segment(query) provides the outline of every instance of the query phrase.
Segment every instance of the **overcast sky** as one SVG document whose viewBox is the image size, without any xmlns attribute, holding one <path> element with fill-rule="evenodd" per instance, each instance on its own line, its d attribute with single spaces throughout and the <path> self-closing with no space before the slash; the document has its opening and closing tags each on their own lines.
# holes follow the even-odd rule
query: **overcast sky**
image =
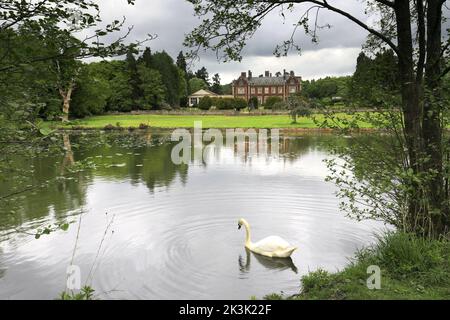
<svg viewBox="0 0 450 320">
<path fill-rule="evenodd" d="M 276 58 L 273 54 L 275 46 L 290 37 L 295 19 L 299 17 L 302 8 L 298 8 L 298 12 L 288 15 L 284 23 L 278 11 L 274 12 L 267 17 L 262 26 L 248 43 L 243 54 L 243 59 L 241 63 L 219 63 L 211 52 L 200 53 L 201 60 L 191 67 L 194 71 L 204 65 L 210 74 L 219 73 L 222 79 L 222 83 L 228 83 L 240 75 L 241 71 L 252 70 L 254 75 L 262 74 L 265 70 L 269 70 L 273 73 L 284 70 L 294 70 L 297 75 L 301 75 L 305 79 L 318 78 L 330 75 L 338 76 L 352 74 L 355 68 L 357 56 L 361 50 L 361 46 L 365 41 L 367 33 L 362 29 L 345 18 L 333 13 L 322 10 L 319 23 L 330 23 L 333 28 L 320 31 L 318 44 L 313 44 L 310 39 L 304 35 L 301 29 L 297 34 L 296 41 L 302 45 L 302 55 L 292 52 L 288 57 Z M 128 25 L 134 25 L 134 29 L 130 37 L 131 40 L 145 39 L 147 33 L 157 34 L 158 38 L 147 44 L 155 51 L 165 50 L 175 59 L 180 50 L 188 50 L 182 46 L 185 35 L 201 22 L 193 13 L 193 9 L 191 4 L 184 0 L 137 0 L 134 6 L 127 5 L 125 0 L 101 1 L 101 13 L 104 21 L 109 21 L 126 15 Z M 364 21 L 370 22 L 370 17 L 364 15 L 364 7 L 361 0 L 329 0 L 335 5 L 344 9 Z"/>
</svg>

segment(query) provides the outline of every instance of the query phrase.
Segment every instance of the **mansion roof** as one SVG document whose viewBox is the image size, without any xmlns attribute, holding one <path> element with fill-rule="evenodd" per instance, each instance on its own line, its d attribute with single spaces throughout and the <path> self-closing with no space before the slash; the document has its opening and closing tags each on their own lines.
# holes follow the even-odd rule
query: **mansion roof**
<svg viewBox="0 0 450 320">
<path fill-rule="evenodd" d="M 219 95 L 209 90 L 205 89 L 201 89 L 190 95 L 191 96 L 197 96 L 201 97 L 206 96 L 217 96 Z"/>
<path fill-rule="evenodd" d="M 284 79 L 286 78 L 279 76 L 281 77 L 259 77 L 248 79 L 249 85 L 261 86 L 259 85 L 283 85 L 286 83 L 287 79 Z"/>
<path fill-rule="evenodd" d="M 282 86 L 288 84 L 292 84 L 294 80 L 296 82 L 301 82 L 301 77 L 295 76 L 292 74 L 286 74 L 283 76 L 273 76 L 269 75 L 256 77 L 246 77 L 244 72 L 238 79 L 233 81 L 233 85 L 238 86 L 248 85 L 251 86 Z"/>
</svg>

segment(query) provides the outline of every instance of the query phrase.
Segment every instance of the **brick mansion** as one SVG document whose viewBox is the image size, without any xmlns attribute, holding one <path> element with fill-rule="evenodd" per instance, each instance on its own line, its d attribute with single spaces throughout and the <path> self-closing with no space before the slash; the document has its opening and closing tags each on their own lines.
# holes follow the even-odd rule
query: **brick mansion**
<svg viewBox="0 0 450 320">
<path fill-rule="evenodd" d="M 251 71 L 241 73 L 240 77 L 232 82 L 232 95 L 236 98 L 242 98 L 247 101 L 255 96 L 258 100 L 259 104 L 264 104 L 268 98 L 274 96 L 279 97 L 285 100 L 289 95 L 297 93 L 302 90 L 301 83 L 301 77 L 295 75 L 294 71 L 287 72 L 283 69 L 283 73 L 277 72 L 274 77 L 269 71 L 265 71 L 266 74 L 255 77 L 253 76 Z"/>
<path fill-rule="evenodd" d="M 246 72 L 242 72 L 238 79 L 234 80 L 232 83 L 232 95 L 219 95 L 206 89 L 202 89 L 192 94 L 188 98 L 188 103 L 190 107 L 198 106 L 199 101 L 206 96 L 214 98 L 240 98 L 244 99 L 248 102 L 251 98 L 256 97 L 259 105 L 263 105 L 269 97 L 279 97 L 284 100 L 290 95 L 298 93 L 302 91 L 301 82 L 301 77 L 295 75 L 294 71 L 287 72 L 283 69 L 283 73 L 277 72 L 274 77 L 269 71 L 265 71 L 264 75 L 261 75 L 254 77 L 251 71 Z"/>
</svg>

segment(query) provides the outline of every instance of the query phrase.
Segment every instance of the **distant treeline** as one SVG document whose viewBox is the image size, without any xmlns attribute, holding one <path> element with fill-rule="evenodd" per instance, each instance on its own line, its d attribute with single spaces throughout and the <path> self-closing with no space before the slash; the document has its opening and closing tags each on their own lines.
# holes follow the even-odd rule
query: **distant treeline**
<svg viewBox="0 0 450 320">
<path fill-rule="evenodd" d="M 322 79 L 302 81 L 303 88 L 302 95 L 310 99 L 318 101 L 321 105 L 326 106 L 335 103 L 343 103 L 360 107 L 379 107 L 383 105 L 384 97 L 399 96 L 397 64 L 397 58 L 391 50 L 386 50 L 370 57 L 363 52 L 358 56 L 356 70 L 352 76 L 338 77 L 326 77 Z"/>
<path fill-rule="evenodd" d="M 24 112 L 46 119 L 55 119 L 69 116 L 82 117 L 110 112 L 127 112 L 135 110 L 156 110 L 187 107 L 188 95 L 201 89 L 208 89 L 218 94 L 231 94 L 231 84 L 222 85 L 220 77 L 217 73 L 210 77 L 207 69 L 203 67 L 194 72 L 189 70 L 185 55 L 180 51 L 175 61 L 166 51 L 152 52 L 150 48 L 140 51 L 131 46 L 121 58 L 110 61 L 84 63 L 77 59 L 80 49 L 74 49 L 80 41 L 53 25 L 44 29 L 37 27 L 38 22 L 30 22 L 15 29 L 10 29 L 0 34 L 0 42 L 7 44 L 0 48 L 0 60 L 3 66 L 14 65 L 14 69 L 0 73 L 0 103 L 5 113 Z M 363 53 L 358 56 L 356 71 L 352 76 L 340 77 L 331 77 L 303 82 L 302 96 L 313 101 L 312 105 L 325 107 L 338 103 L 360 107 L 382 107 L 386 100 L 392 101 L 392 97 L 399 96 L 397 65 L 397 58 L 391 50 L 385 50 L 371 57 Z M 242 109 L 245 104 L 241 101 L 228 100 L 212 101 L 207 99 L 200 107 L 205 110 L 214 105 L 219 109 Z M 274 108 L 286 107 L 275 98 L 268 100 L 265 107 Z M 250 101 L 249 106 L 257 107 L 257 101 Z M 56 57 L 52 59 L 39 60 L 39 57 Z M 65 58 L 58 58 L 63 51 Z"/>
<path fill-rule="evenodd" d="M 45 119 L 55 119 L 68 116 L 81 117 L 115 111 L 126 112 L 134 110 L 155 110 L 169 108 L 187 107 L 187 95 L 202 88 L 211 90 L 219 94 L 231 94 L 231 85 L 220 85 L 220 74 L 215 74 L 210 78 L 207 69 L 203 67 L 195 72 L 189 70 L 185 55 L 181 51 L 175 61 L 167 52 L 153 52 L 148 48 L 141 52 L 134 46 L 130 45 L 129 49 L 124 51 L 122 56 L 111 61 L 91 62 L 82 62 L 77 58 L 84 55 L 80 46 L 80 41 L 68 32 L 51 23 L 43 28 L 38 21 L 31 21 L 15 29 L 11 28 L 0 33 L 0 43 L 4 44 L 0 49 L 0 67 L 15 66 L 0 73 L 0 103 L 3 109 L 13 111 L 19 109 Z"/>
<path fill-rule="evenodd" d="M 71 114 L 76 117 L 80 117 L 107 112 L 127 112 L 135 110 L 157 110 L 187 107 L 188 95 L 201 89 L 208 89 L 219 94 L 226 93 L 231 93 L 231 86 L 224 86 L 220 84 L 220 74 L 215 74 L 211 80 L 205 67 L 201 68 L 194 73 L 187 69 L 186 57 L 180 52 L 175 62 L 165 51 L 152 53 L 149 47 L 140 56 L 137 52 L 129 51 L 124 60 L 107 61 L 97 62 L 82 65 L 79 80 L 71 103 Z"/>
</svg>

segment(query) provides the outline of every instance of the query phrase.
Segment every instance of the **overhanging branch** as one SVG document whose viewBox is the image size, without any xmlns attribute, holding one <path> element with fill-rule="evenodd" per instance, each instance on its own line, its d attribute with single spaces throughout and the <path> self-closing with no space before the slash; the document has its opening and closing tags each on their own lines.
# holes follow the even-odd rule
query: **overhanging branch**
<svg viewBox="0 0 450 320">
<path fill-rule="evenodd" d="M 286 3 L 312 3 L 323 6 L 325 8 L 341 15 L 352 21 L 361 27 L 382 40 L 399 56 L 399 51 L 397 46 L 386 36 L 380 32 L 372 28 L 368 25 L 349 13 L 342 10 L 329 4 L 326 0 L 321 1 L 317 0 L 299 0 L 295 1 L 283 1 Z M 381 3 L 381 1 L 377 1 Z M 385 4 L 389 6 L 389 4 Z M 387 2 L 390 3 L 390 1 Z"/>
</svg>

